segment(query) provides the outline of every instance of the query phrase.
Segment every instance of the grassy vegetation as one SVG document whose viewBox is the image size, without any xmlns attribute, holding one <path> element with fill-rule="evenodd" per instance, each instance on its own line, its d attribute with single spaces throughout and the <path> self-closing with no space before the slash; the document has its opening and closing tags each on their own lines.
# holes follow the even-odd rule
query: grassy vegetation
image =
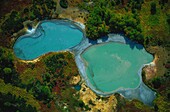
<svg viewBox="0 0 170 112">
<path fill-rule="evenodd" d="M 19 85 L 20 81 L 17 73 L 14 66 L 14 62 L 12 61 L 14 61 L 14 57 L 11 50 L 3 47 L 0 47 L 0 79 L 3 79 L 5 83 L 9 83 L 13 85 Z"/>
<path fill-rule="evenodd" d="M 27 92 L 33 95 L 38 101 L 41 106 L 41 111 L 52 111 L 52 109 L 58 111 L 66 111 L 66 110 L 70 111 L 85 110 L 90 109 L 80 100 L 79 99 L 79 93 L 73 88 L 74 86 L 69 83 L 73 76 L 75 76 L 79 75 L 79 73 L 73 58 L 72 54 L 68 52 L 64 52 L 62 53 L 50 53 L 47 55 L 41 58 L 41 60 L 36 63 L 24 63 L 19 61 L 15 62 L 17 68 L 16 69 L 20 75 L 21 83 L 21 87 L 27 90 Z M 64 106 L 68 107 L 64 109 L 63 108 Z M 74 96 L 71 95 L 75 94 L 74 95 Z"/>
<path fill-rule="evenodd" d="M 10 84 L 5 84 L 3 80 L 0 79 L 0 88 L 1 86 L 0 90 L 1 96 L 0 94 L 1 98 L 3 98 L 6 94 L 6 97 L 7 99 L 0 99 L 0 102 L 2 102 L 0 108 L 1 106 L 0 110 L 2 109 L 3 111 L 7 111 L 8 108 L 10 111 L 15 111 L 19 109 L 21 111 L 25 111 L 24 109 L 28 110 L 28 112 L 31 111 L 36 111 L 40 109 L 40 106 L 38 102 L 33 96 L 33 95 L 29 93 L 24 89 L 22 89 L 18 87 L 13 86 Z M 15 98 L 14 100 L 10 99 L 10 96 Z M 28 105 L 32 108 L 27 107 Z M 21 102 L 20 99 L 20 98 L 22 98 Z M 12 108 L 15 110 L 11 110 Z M 8 102 L 8 106 L 7 104 Z M 23 106 L 25 107 L 22 107 Z"/>
<path fill-rule="evenodd" d="M 141 11 L 139 12 L 140 14 L 141 25 L 143 30 L 143 32 L 142 32 L 145 37 L 149 37 L 153 39 L 150 42 L 151 45 L 156 45 L 160 44 L 164 46 L 166 46 L 167 45 L 169 41 L 168 37 L 170 33 L 169 31 L 169 27 L 167 26 L 169 26 L 167 22 L 167 14 L 170 13 L 168 10 L 165 9 L 169 8 L 167 6 L 163 6 L 163 8 L 162 10 L 161 8 L 162 6 L 160 5 L 159 5 L 158 1 L 155 1 L 157 7 L 156 9 L 156 13 L 153 15 L 150 14 L 149 9 L 150 11 L 150 6 L 151 2 L 145 2 L 142 7 Z M 146 16 L 143 16 L 144 15 Z"/>
<path fill-rule="evenodd" d="M 168 20 L 168 16 L 170 12 L 168 4 L 165 3 L 164 5 L 159 2 L 155 0 L 153 1 L 156 5 L 156 13 L 153 15 L 151 15 L 148 11 L 151 4 L 151 2 L 145 2 L 142 7 L 141 11 L 140 12 L 140 18 L 143 31 L 143 33 L 144 35 L 152 38 L 153 39 L 149 39 L 149 43 L 146 45 L 149 49 L 150 51 L 159 57 L 158 59 L 157 66 L 158 72 L 156 73 L 156 77 L 151 79 L 147 81 L 145 81 L 145 83 L 156 91 L 157 91 L 158 96 L 155 100 L 155 109 L 161 112 L 162 111 L 170 111 L 168 107 L 169 107 L 170 104 L 169 99 L 169 89 L 170 89 L 168 85 L 169 85 L 170 79 L 169 75 L 170 73 L 170 69 L 165 67 L 167 65 L 170 63 L 170 58 L 168 57 L 166 57 L 170 55 L 170 51 L 169 48 L 170 42 L 169 38 L 170 32 Z M 157 50 L 151 49 L 148 47 L 150 47 L 153 46 L 157 47 Z M 158 50 L 164 50 L 164 54 L 160 54 L 160 51 Z M 159 70 L 162 70 L 163 68 L 164 72 L 159 72 Z M 167 55 L 167 56 L 163 55 L 166 53 Z"/>
</svg>

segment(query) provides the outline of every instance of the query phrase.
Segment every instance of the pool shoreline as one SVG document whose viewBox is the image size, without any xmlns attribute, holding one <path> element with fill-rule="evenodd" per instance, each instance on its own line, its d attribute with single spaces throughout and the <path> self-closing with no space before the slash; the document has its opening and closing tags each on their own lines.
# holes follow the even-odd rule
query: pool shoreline
<svg viewBox="0 0 170 112">
<path fill-rule="evenodd" d="M 85 71 L 86 67 L 86 66 L 81 56 L 81 54 L 91 46 L 99 44 L 102 44 L 110 42 L 114 42 L 118 43 L 127 44 L 123 36 L 116 34 L 109 34 L 108 36 L 108 40 L 104 41 L 101 41 L 101 39 L 99 39 L 98 38 L 97 43 L 93 44 L 89 42 L 89 39 L 84 39 L 83 45 L 77 46 L 76 46 L 74 50 L 73 48 L 71 52 L 74 52 L 75 56 L 75 60 L 79 71 L 86 83 L 88 87 L 89 87 L 97 94 L 104 97 L 107 97 L 115 93 L 118 93 L 125 97 L 125 98 L 130 99 L 137 99 L 145 103 L 145 104 L 152 105 L 152 102 L 156 96 L 156 92 L 153 92 L 150 88 L 145 85 L 142 79 L 142 71 L 143 67 L 147 66 L 148 65 L 153 64 L 154 58 L 152 62 L 145 64 L 141 65 L 140 70 L 139 68 L 138 73 L 140 80 L 140 81 L 139 85 L 135 88 L 129 88 L 123 89 L 125 88 L 119 88 L 113 91 L 109 92 L 104 92 L 100 90 L 99 90 L 92 85 L 89 80 L 87 76 Z M 147 101 L 142 101 L 141 97 L 137 95 L 134 95 L 136 97 L 134 98 L 131 97 L 132 95 L 126 95 L 126 91 L 132 91 L 136 91 L 136 92 L 139 91 L 141 88 L 146 90 L 150 95 L 151 96 L 152 96 L 150 100 L 151 101 L 145 102 Z M 134 92 L 132 92 L 134 93 L 136 93 Z M 115 38 L 116 37 L 118 38 Z M 152 94 L 154 95 L 151 95 Z"/>
</svg>

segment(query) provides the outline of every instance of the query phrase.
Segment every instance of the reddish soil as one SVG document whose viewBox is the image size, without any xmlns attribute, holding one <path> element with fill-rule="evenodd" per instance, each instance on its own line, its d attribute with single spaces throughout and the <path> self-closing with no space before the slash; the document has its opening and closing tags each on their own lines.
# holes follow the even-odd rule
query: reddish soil
<svg viewBox="0 0 170 112">
<path fill-rule="evenodd" d="M 51 104 L 49 105 L 51 105 L 49 109 L 45 104 L 42 103 L 44 102 L 39 102 L 41 106 L 41 107 L 40 111 L 43 112 L 59 112 L 56 107 L 55 104 L 55 102 L 53 101 L 49 103 Z"/>
<path fill-rule="evenodd" d="M 56 85 L 53 90 L 55 92 L 57 93 L 55 94 L 60 94 L 61 92 L 61 91 L 58 85 Z"/>
<path fill-rule="evenodd" d="M 27 65 L 25 63 L 15 62 L 16 69 L 18 73 L 23 73 L 24 71 L 27 67 Z"/>
</svg>

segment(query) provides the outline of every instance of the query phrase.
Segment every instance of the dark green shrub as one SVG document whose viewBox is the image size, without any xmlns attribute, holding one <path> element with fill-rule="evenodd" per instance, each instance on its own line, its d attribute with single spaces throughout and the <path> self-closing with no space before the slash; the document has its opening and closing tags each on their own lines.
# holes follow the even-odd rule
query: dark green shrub
<svg viewBox="0 0 170 112">
<path fill-rule="evenodd" d="M 67 0 L 60 0 L 60 6 L 63 8 L 68 8 L 68 4 Z"/>
</svg>

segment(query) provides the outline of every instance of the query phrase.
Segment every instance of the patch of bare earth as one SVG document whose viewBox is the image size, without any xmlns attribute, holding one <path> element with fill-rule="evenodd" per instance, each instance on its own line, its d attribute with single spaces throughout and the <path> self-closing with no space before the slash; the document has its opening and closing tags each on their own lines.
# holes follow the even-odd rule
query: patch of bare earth
<svg viewBox="0 0 170 112">
<path fill-rule="evenodd" d="M 85 23 L 85 22 L 87 18 L 88 12 L 80 10 L 79 8 L 69 7 L 67 9 L 61 10 L 63 11 L 59 14 L 59 18 L 67 18 L 77 22 L 84 23 Z"/>
<path fill-rule="evenodd" d="M 70 81 L 69 79 L 71 85 L 75 85 L 79 83 L 81 79 L 80 75 L 75 76 L 71 77 Z"/>
<path fill-rule="evenodd" d="M 147 66 L 143 69 L 145 71 L 145 75 L 146 79 L 147 80 L 151 79 L 157 76 L 161 76 L 165 74 L 167 69 L 165 67 L 166 62 L 167 64 L 168 55 L 167 50 L 163 47 L 158 46 L 155 46 L 151 47 L 147 48 L 147 49 L 149 52 L 154 54 L 154 58 L 153 63 Z"/>
<path fill-rule="evenodd" d="M 84 84 L 86 83 L 82 83 L 81 87 L 82 87 L 80 91 L 80 98 L 85 104 L 89 106 L 89 108 L 90 108 L 92 109 L 88 112 L 100 112 L 98 111 L 105 112 L 115 112 L 116 110 L 117 100 L 115 96 L 113 95 L 110 96 L 106 98 L 105 97 L 103 98 L 98 96 L 89 88 Z"/>
</svg>

